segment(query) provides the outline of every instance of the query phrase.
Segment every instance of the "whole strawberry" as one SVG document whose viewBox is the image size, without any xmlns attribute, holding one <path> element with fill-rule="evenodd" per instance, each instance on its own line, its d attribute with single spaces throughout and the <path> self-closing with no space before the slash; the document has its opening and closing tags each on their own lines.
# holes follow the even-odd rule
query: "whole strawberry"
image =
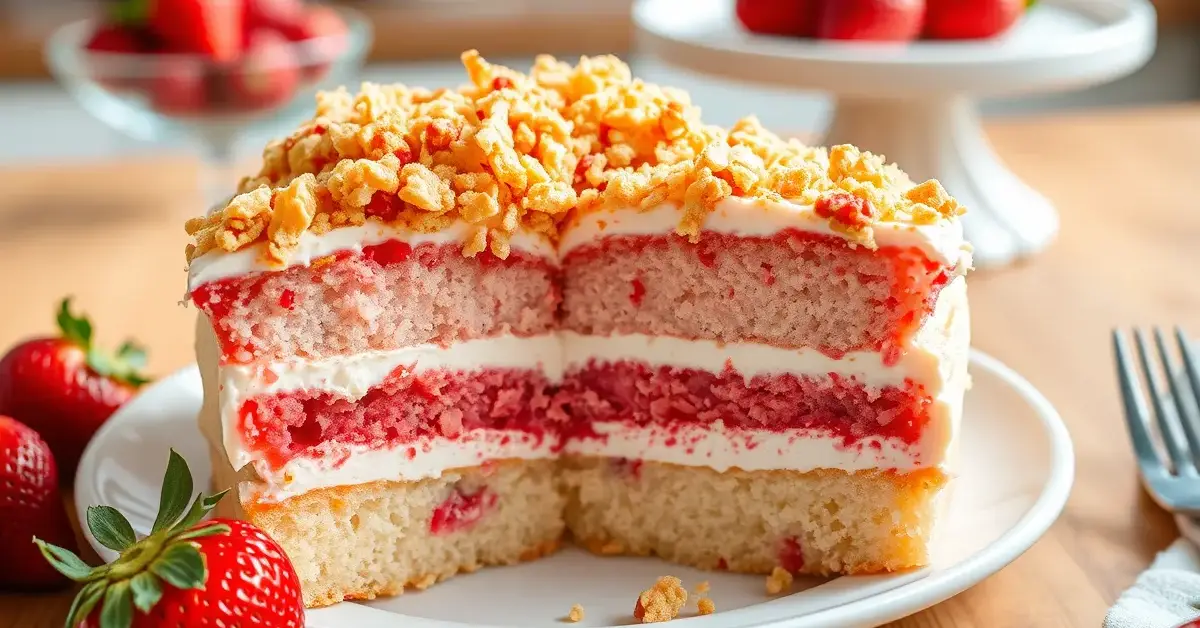
<svg viewBox="0 0 1200 628">
<path fill-rule="evenodd" d="M 160 499 L 159 512 L 148 536 L 138 539 L 130 523 L 119 511 L 107 506 L 88 507 L 86 525 L 99 543 L 121 554 L 115 562 L 94 568 L 63 548 L 35 539 L 45 558 L 63 574 L 84 585 L 67 616 L 66 628 L 191 628 L 252 625 L 262 628 L 303 628 L 304 610 L 298 576 L 280 545 L 249 522 L 227 519 L 200 521 L 226 493 L 207 496 L 201 493 L 187 506 L 192 493 L 192 477 L 183 458 L 171 451 Z"/>
<path fill-rule="evenodd" d="M 0 416 L 0 555 L 4 560 L 4 569 L 0 569 L 0 590 L 46 590 L 66 587 L 71 582 L 45 563 L 36 547 L 28 542 L 35 534 L 62 546 L 75 547 L 75 538 L 60 495 L 55 461 L 50 449 L 34 430 L 9 417 Z"/>
<path fill-rule="evenodd" d="M 70 310 L 70 299 L 63 299 L 57 317 L 60 336 L 31 339 L 11 349 L 0 361 L 0 414 L 11 416 L 37 431 L 48 443 L 57 461 L 61 481 L 68 482 L 73 478 L 82 451 L 97 429 L 147 381 L 138 371 L 145 365 L 145 351 L 128 341 L 114 354 L 107 354 L 92 345 L 92 325 L 86 317 L 73 315 Z"/>
</svg>

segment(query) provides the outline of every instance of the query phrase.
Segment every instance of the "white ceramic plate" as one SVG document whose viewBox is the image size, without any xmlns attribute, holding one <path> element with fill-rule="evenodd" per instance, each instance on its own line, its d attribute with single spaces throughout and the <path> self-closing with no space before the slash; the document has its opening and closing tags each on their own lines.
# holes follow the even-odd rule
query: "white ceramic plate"
<svg viewBox="0 0 1200 628">
<path fill-rule="evenodd" d="M 701 579 L 710 581 L 717 614 L 685 620 L 694 628 L 840 627 L 873 626 L 903 617 L 955 595 L 1005 566 L 1031 546 L 1057 518 L 1068 496 L 1073 476 L 1073 454 L 1068 434 L 1052 405 L 1023 378 L 992 358 L 977 352 L 972 354 L 973 389 L 969 392 L 962 432 L 959 477 L 951 484 L 953 495 L 939 528 L 932 566 L 914 573 L 804 581 L 799 592 L 773 599 L 766 597 L 763 577 L 701 571 L 670 565 L 652 558 L 600 558 L 571 548 L 541 561 L 460 576 L 427 590 L 364 604 L 345 603 L 309 613 L 309 624 L 317 628 L 438 628 L 494 626 L 555 627 L 575 602 L 584 605 L 587 618 L 577 626 L 627 625 L 636 595 L 662 574 L 678 575 L 691 590 Z M 169 446 L 184 454 L 197 478 L 207 476 L 210 469 L 207 448 L 194 422 L 202 397 L 197 369 L 190 367 L 156 383 L 115 415 L 99 432 L 83 456 L 74 493 L 81 518 L 87 505 L 106 503 L 125 512 L 139 533 L 147 532 L 152 521 Z M 107 560 L 113 553 L 88 539 Z M 684 617 L 696 615 L 694 602 L 685 609 Z"/>
</svg>

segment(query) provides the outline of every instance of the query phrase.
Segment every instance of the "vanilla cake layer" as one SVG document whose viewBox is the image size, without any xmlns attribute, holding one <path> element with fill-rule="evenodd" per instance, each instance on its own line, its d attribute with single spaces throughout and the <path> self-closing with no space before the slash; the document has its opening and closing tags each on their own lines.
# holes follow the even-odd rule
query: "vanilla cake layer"
<svg viewBox="0 0 1200 628">
<path fill-rule="evenodd" d="M 379 482 L 314 490 L 281 502 L 222 500 L 217 515 L 243 518 L 263 529 L 283 547 L 297 571 L 306 607 L 324 606 L 346 600 L 366 600 L 400 594 L 406 588 L 422 589 L 456 574 L 472 572 L 484 566 L 512 564 L 544 556 L 558 549 L 564 529 L 563 516 L 565 500 L 558 490 L 554 461 L 498 461 L 482 466 L 447 470 L 436 478 L 413 482 Z M 214 479 L 218 485 L 230 485 L 228 466 Z M 254 486 L 242 486 L 245 494 L 259 493 Z"/>
<path fill-rule="evenodd" d="M 582 456 L 564 460 L 563 477 L 568 496 L 566 520 L 573 537 L 585 547 L 599 554 L 652 555 L 697 568 L 768 574 L 777 566 L 798 574 L 857 574 L 902 570 L 928 563 L 929 541 L 936 515 L 937 495 L 948 479 L 943 470 L 931 469 L 903 474 L 879 471 L 816 470 L 807 472 L 730 470 L 722 473 L 706 468 Z"/>
</svg>

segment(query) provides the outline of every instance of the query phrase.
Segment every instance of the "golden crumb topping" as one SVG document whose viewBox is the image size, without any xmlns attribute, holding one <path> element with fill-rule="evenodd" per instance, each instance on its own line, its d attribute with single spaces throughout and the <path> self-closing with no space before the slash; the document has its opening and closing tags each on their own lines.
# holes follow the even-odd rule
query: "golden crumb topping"
<svg viewBox="0 0 1200 628">
<path fill-rule="evenodd" d="M 571 608 L 566 618 L 566 622 L 575 623 L 584 620 L 584 610 L 581 604 L 574 604 Z"/>
<path fill-rule="evenodd" d="M 678 616 L 687 600 L 688 593 L 683 587 L 680 579 L 673 576 L 661 576 L 653 587 L 642 592 L 635 605 L 634 617 L 642 623 L 662 622 L 671 620 Z"/>
<path fill-rule="evenodd" d="M 766 592 L 771 595 L 777 595 L 784 592 L 789 591 L 793 583 L 793 576 L 789 571 L 777 565 L 766 579 Z"/>
<path fill-rule="evenodd" d="M 698 610 L 700 615 L 709 615 L 715 613 L 715 603 L 709 598 L 700 598 L 698 601 Z"/>
<path fill-rule="evenodd" d="M 702 581 L 696 585 L 696 594 L 702 594 L 706 593 L 710 591 L 710 583 L 707 581 Z"/>
<path fill-rule="evenodd" d="M 725 197 L 804 202 L 851 240 L 874 247 L 873 225 L 883 222 L 927 224 L 955 217 L 964 210 L 933 180 L 914 186 L 902 172 L 879 157 L 847 145 L 816 149 L 769 133 L 753 118 L 743 119 L 728 130 L 705 124 L 685 92 L 632 79 L 628 66 L 612 56 L 583 58 L 574 66 L 540 55 L 528 75 L 488 63 L 474 50 L 461 55 L 470 83 L 456 89 L 433 90 L 366 83 L 356 95 L 343 89 L 318 94 L 315 116 L 286 138 L 266 145 L 260 172 L 241 181 L 237 194 L 224 208 L 187 222 L 189 260 L 212 250 L 231 252 L 264 241 L 266 261 L 283 265 L 305 232 L 319 233 L 372 220 L 427 234 L 460 222 L 470 226 L 463 253 L 470 256 L 485 250 L 507 258 L 511 236 L 520 228 L 556 239 L 559 226 L 571 212 L 608 208 L 650 209 L 671 202 L 682 208 L 677 232 L 696 242 L 708 213 Z"/>
</svg>

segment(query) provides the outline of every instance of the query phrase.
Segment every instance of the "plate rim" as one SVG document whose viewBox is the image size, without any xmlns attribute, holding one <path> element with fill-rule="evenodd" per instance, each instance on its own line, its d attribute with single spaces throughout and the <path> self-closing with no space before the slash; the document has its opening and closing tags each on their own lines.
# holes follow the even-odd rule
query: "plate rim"
<svg viewBox="0 0 1200 628">
<path fill-rule="evenodd" d="M 695 627 L 737 626 L 744 628 L 841 628 L 848 626 L 874 626 L 916 613 L 962 592 L 1010 564 L 1042 538 L 1064 510 L 1074 481 L 1074 449 L 1069 432 L 1053 404 L 1029 381 L 999 360 L 973 347 L 969 357 L 971 368 L 987 371 L 1026 402 L 1036 416 L 1049 445 L 1050 458 L 1047 480 L 1041 487 L 1038 497 L 1021 518 L 993 542 L 954 565 L 863 599 L 804 615 L 785 618 L 754 619 L 764 609 L 752 607 L 732 610 L 708 617 L 688 618 Z M 90 481 L 98 462 L 100 447 L 110 431 L 117 430 L 130 404 L 124 407 L 100 428 L 85 450 L 74 486 L 74 505 L 81 522 L 86 520 L 86 509 L 97 494 Z M 163 377 L 142 394 L 184 378 L 198 369 L 193 363 Z M 322 617 L 306 619 L 311 628 L 329 628 L 336 606 L 317 610 Z M 394 613 L 359 605 L 341 607 L 367 617 L 396 617 Z M 423 626 L 503 628 L 413 617 Z M 84 538 L 104 560 L 111 560 L 114 553 L 100 546 L 84 526 Z"/>
</svg>

